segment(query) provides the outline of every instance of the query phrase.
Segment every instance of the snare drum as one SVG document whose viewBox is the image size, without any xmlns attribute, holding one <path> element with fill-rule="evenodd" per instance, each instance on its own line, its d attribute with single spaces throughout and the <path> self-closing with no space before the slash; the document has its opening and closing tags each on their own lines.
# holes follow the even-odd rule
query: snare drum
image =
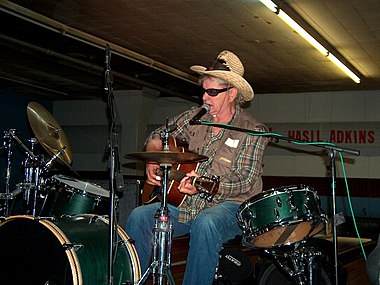
<svg viewBox="0 0 380 285">
<path fill-rule="evenodd" d="M 109 240 L 108 231 L 109 227 L 107 219 L 96 215 L 77 215 L 75 216 L 68 216 L 58 219 L 42 219 L 31 216 L 11 216 L 6 218 L 0 224 L 0 246 L 1 258 L 0 262 L 2 284 L 26 284 L 35 285 L 39 284 L 70 285 L 108 285 L 108 252 Z M 117 243 L 114 266 L 114 284 L 118 285 L 127 284 L 135 284 L 141 277 L 140 265 L 135 249 L 126 233 L 118 225 L 117 232 Z"/>
<path fill-rule="evenodd" d="M 275 246 L 288 245 L 302 240 L 309 236 L 313 236 L 319 232 L 324 228 L 325 217 L 320 207 L 320 201 L 317 193 L 309 187 L 302 185 L 287 186 L 266 191 L 255 196 L 246 201 L 239 207 L 237 215 L 239 225 L 243 230 L 243 243 L 257 247 L 264 248 L 269 248 Z"/>
<path fill-rule="evenodd" d="M 63 215 L 86 214 L 96 214 L 105 215 L 109 213 L 109 197 L 110 193 L 109 190 L 104 189 L 98 185 L 62 175 L 54 175 L 51 180 L 53 185 L 50 195 L 53 196 L 49 198 L 51 206 L 49 206 L 50 210 L 47 214 L 59 217 Z"/>
</svg>

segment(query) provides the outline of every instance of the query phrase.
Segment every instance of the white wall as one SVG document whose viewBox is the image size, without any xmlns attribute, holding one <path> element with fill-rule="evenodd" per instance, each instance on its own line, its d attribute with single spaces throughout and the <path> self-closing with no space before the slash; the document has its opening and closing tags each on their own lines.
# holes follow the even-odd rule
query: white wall
<svg viewBox="0 0 380 285">
<path fill-rule="evenodd" d="M 353 92 L 331 92 L 284 94 L 256 94 L 247 111 L 271 128 L 273 132 L 288 136 L 287 130 L 294 128 L 306 129 L 310 127 L 324 130 L 336 127 L 350 127 L 364 129 L 369 128 L 375 131 L 375 143 L 365 144 L 346 143 L 341 147 L 355 149 L 362 153 L 359 157 L 344 154 L 345 168 L 348 176 L 354 178 L 380 178 L 380 163 L 379 136 L 380 114 L 378 110 L 380 106 L 380 91 L 357 91 Z M 54 116 L 61 125 L 67 135 L 72 147 L 74 164 L 73 168 L 80 171 L 103 170 L 107 169 L 107 165 L 102 159 L 108 138 L 108 120 L 106 114 L 106 103 L 99 101 L 64 101 L 54 103 Z M 122 158 L 126 153 L 142 151 L 145 138 L 149 129 L 156 125 L 164 124 L 167 118 L 173 116 L 195 104 L 178 98 L 158 98 L 157 93 L 152 90 L 146 89 L 142 91 L 121 91 L 115 92 L 115 96 L 122 123 L 122 132 L 121 153 L 125 174 L 141 174 L 141 164 Z M 284 176 L 309 176 L 322 177 L 326 176 L 326 155 L 320 153 L 320 149 L 295 145 L 280 141 L 276 146 L 268 146 L 264 161 L 265 175 Z M 342 175 L 340 164 L 337 164 L 338 177 Z"/>
<path fill-rule="evenodd" d="M 291 129 L 294 125 L 306 130 L 308 126 L 332 129 L 338 127 L 366 130 L 370 129 L 375 131 L 375 143 L 348 143 L 336 144 L 341 147 L 360 151 L 360 156 L 354 156 L 343 153 L 346 176 L 353 178 L 380 178 L 380 138 L 379 134 L 380 118 L 380 91 L 357 91 L 353 92 L 329 92 L 286 94 L 257 94 L 249 109 L 250 113 L 261 120 L 275 132 L 288 137 L 287 129 Z M 281 140 L 277 146 L 291 147 L 296 151 L 311 151 L 311 153 L 284 151 L 280 152 L 273 146 L 268 147 L 265 158 L 265 175 L 282 176 L 309 176 L 321 177 L 326 176 L 326 164 L 327 154 L 318 154 L 319 150 L 316 148 L 292 145 Z M 342 177 L 341 163 L 337 161 L 337 176 Z M 323 140 L 329 139 L 326 136 Z"/>
</svg>

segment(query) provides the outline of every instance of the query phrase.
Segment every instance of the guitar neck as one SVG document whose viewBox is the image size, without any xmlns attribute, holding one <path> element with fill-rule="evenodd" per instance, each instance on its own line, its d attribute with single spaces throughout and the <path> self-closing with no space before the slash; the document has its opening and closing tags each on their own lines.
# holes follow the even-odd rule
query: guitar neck
<svg viewBox="0 0 380 285">
<path fill-rule="evenodd" d="M 171 169 L 168 176 L 169 180 L 173 180 L 179 182 L 186 176 L 186 173 L 185 172 L 174 169 Z"/>
</svg>

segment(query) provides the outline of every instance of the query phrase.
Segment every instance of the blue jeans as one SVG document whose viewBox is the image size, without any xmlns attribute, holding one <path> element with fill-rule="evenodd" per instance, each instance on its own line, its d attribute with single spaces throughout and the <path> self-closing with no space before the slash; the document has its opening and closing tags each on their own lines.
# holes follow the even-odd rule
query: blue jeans
<svg viewBox="0 0 380 285">
<path fill-rule="evenodd" d="M 169 216 L 173 226 L 173 237 L 177 237 L 189 233 L 190 237 L 186 268 L 182 284 L 195 285 L 208 285 L 212 284 L 219 257 L 219 253 L 222 248 L 223 243 L 242 233 L 236 218 L 236 213 L 240 205 L 235 202 L 227 201 L 206 209 L 198 214 L 197 218 L 186 223 L 182 223 L 178 222 L 178 210 L 175 206 L 168 205 L 169 211 Z M 126 228 L 126 232 L 131 238 L 135 240 L 135 247 L 137 251 L 141 265 L 143 274 L 149 266 L 152 253 L 153 229 L 155 222 L 155 214 L 158 208 L 160 208 L 160 203 L 153 203 L 155 204 L 146 205 L 135 208 L 128 217 Z"/>
</svg>

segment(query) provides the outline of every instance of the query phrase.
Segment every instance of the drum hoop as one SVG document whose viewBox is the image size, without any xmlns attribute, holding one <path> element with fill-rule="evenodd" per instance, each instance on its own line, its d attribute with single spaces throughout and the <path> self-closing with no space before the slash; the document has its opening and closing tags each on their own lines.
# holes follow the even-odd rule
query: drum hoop
<svg viewBox="0 0 380 285">
<path fill-rule="evenodd" d="M 75 274 L 73 274 L 73 284 L 76 285 L 81 285 L 83 284 L 81 268 L 76 265 L 80 265 L 80 263 L 77 255 L 73 246 L 70 248 L 65 250 L 65 252 L 69 260 L 70 265 L 72 269 L 74 269 Z M 66 243 L 70 243 L 70 241 L 57 225 L 48 220 L 42 220 L 42 219 L 38 221 L 42 224 L 52 232 L 59 241 L 63 247 Z"/>
<path fill-rule="evenodd" d="M 61 191 L 61 189 L 58 189 L 58 192 L 71 193 L 72 195 L 76 195 L 84 197 L 93 199 L 97 201 L 103 200 L 101 199 L 104 198 L 108 198 L 108 197 L 95 194 L 84 190 L 78 189 L 75 188 L 66 184 L 65 183 L 66 188 L 65 186 L 64 191 Z"/>
<path fill-rule="evenodd" d="M 257 195 L 260 197 L 254 196 L 252 197 L 255 198 L 257 197 L 257 201 L 256 198 L 249 202 L 257 202 L 272 196 L 275 196 L 281 194 L 285 194 L 291 192 L 310 192 L 314 193 L 316 192 L 308 188 L 305 189 L 297 189 L 285 191 L 276 190 L 276 189 L 272 191 L 268 190 L 267 190 L 264 192 L 261 193 L 264 195 Z M 285 189 L 287 189 L 286 187 Z"/>
<path fill-rule="evenodd" d="M 238 210 L 238 216 L 240 217 L 241 212 L 243 212 L 249 207 L 254 204 L 258 203 L 269 197 L 278 195 L 279 194 L 288 193 L 285 191 L 280 191 L 273 188 L 272 189 L 264 191 L 257 195 L 252 197 L 241 204 Z M 315 195 L 315 191 L 306 186 L 304 187 L 306 188 L 291 190 L 293 192 L 300 192 L 300 191 L 313 193 L 315 198 L 319 197 Z M 283 187 L 285 188 L 283 189 L 289 189 L 287 188 Z"/>
<path fill-rule="evenodd" d="M 68 177 L 63 175 L 54 175 L 52 178 L 60 183 L 64 184 L 64 185 L 73 190 L 77 190 L 79 191 L 75 193 L 82 194 L 89 194 L 93 196 L 96 196 L 105 198 L 109 198 L 110 194 L 108 190 L 104 189 L 100 186 L 96 184 L 90 182 L 77 179 Z M 99 191 L 91 191 L 88 189 L 90 185 L 92 187 L 97 190 Z M 75 188 L 74 183 L 78 184 Z M 71 181 L 71 186 L 70 184 Z"/>
<path fill-rule="evenodd" d="M 298 224 L 303 222 L 312 221 L 313 221 L 312 217 L 309 216 L 309 217 L 302 219 L 293 220 L 280 222 L 273 222 L 266 225 L 253 231 L 253 235 L 254 234 L 258 233 L 260 235 L 275 229 L 293 225 L 294 224 Z"/>
</svg>

